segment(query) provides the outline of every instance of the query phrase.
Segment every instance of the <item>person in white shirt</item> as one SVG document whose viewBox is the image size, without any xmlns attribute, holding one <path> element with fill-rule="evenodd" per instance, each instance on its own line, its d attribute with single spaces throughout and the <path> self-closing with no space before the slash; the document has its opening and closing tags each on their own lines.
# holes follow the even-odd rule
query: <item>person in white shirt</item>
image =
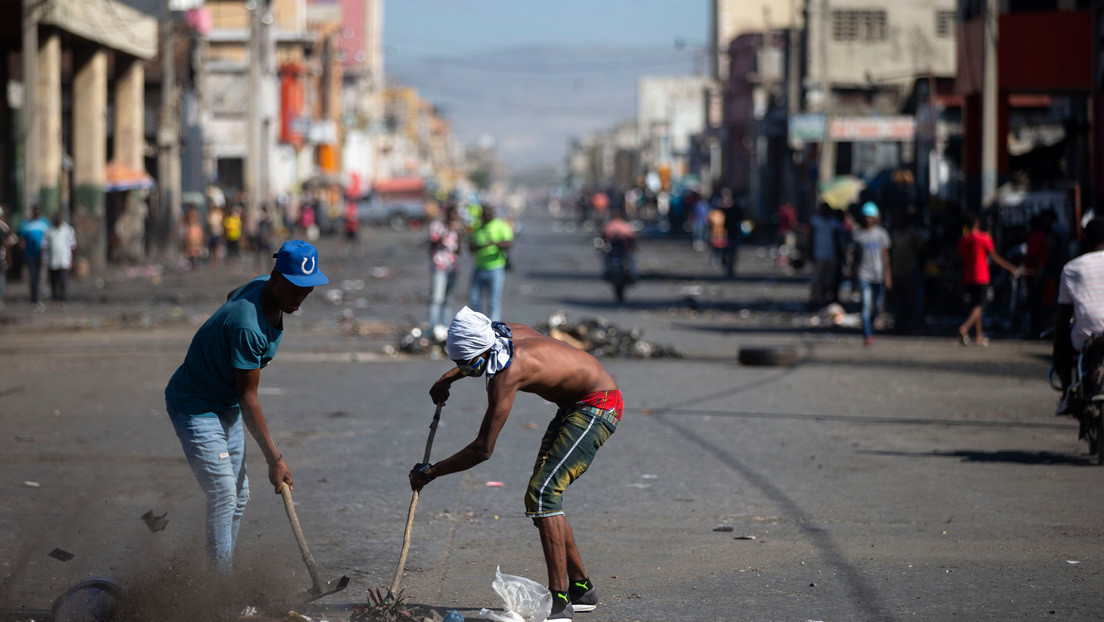
<svg viewBox="0 0 1104 622">
<path fill-rule="evenodd" d="M 1094 341 L 1094 337 L 1104 335 L 1104 218 L 1095 218 L 1083 228 L 1083 246 L 1085 253 L 1067 263 L 1061 273 L 1054 335 L 1053 362 L 1055 370 L 1058 374 L 1063 392 L 1056 414 L 1072 414 L 1075 405 L 1066 390 L 1072 382 L 1072 370 L 1077 354 Z M 1094 376 L 1083 379 L 1090 395 L 1096 392 L 1096 388 L 1104 379 L 1104 369 L 1101 356 L 1090 356 L 1090 372 Z"/>
<path fill-rule="evenodd" d="M 52 298 L 57 305 L 63 305 L 67 297 L 68 277 L 77 243 L 74 229 L 65 221 L 63 212 L 60 208 L 54 215 L 50 226 L 43 237 L 42 249 L 44 262 L 47 266 Z"/>
</svg>

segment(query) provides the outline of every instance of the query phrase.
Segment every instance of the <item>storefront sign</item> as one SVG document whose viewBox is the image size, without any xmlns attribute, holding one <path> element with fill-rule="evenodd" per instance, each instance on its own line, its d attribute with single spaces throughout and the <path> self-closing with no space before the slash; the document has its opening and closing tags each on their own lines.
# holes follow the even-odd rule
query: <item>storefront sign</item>
<svg viewBox="0 0 1104 622">
<path fill-rule="evenodd" d="M 880 117 L 835 117 L 828 123 L 829 135 L 832 140 L 856 142 L 869 141 L 910 141 L 914 139 L 916 130 L 914 117 L 906 116 Z"/>
</svg>

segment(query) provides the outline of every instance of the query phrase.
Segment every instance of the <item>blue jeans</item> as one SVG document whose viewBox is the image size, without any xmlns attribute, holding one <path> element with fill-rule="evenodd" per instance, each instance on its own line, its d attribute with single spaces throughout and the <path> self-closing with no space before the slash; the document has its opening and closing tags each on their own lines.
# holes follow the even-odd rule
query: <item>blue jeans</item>
<svg viewBox="0 0 1104 622">
<path fill-rule="evenodd" d="M 492 269 L 476 269 L 472 281 L 468 305 L 472 310 L 483 313 L 493 321 L 501 321 L 501 306 L 505 277 L 505 267 Z M 486 312 L 481 302 L 484 297 L 487 299 Z"/>
<path fill-rule="evenodd" d="M 219 572 L 228 574 L 232 571 L 234 551 L 240 523 L 249 495 L 245 459 L 245 441 L 242 417 L 192 416 L 169 410 L 169 415 L 188 462 L 201 488 L 207 496 L 206 521 L 206 545 L 209 564 Z"/>
<path fill-rule="evenodd" d="M 40 291 L 41 273 L 41 257 L 33 257 L 28 254 L 25 259 L 29 275 L 30 297 L 32 303 L 37 305 L 41 300 Z"/>
<path fill-rule="evenodd" d="M 873 321 L 884 301 L 885 290 L 884 283 L 876 283 L 859 278 L 862 302 L 861 313 L 864 337 L 869 338 L 873 336 Z"/>
<path fill-rule="evenodd" d="M 443 271 L 433 267 L 431 277 L 430 299 L 428 313 L 428 321 L 431 328 L 438 325 L 446 326 L 451 322 L 452 316 L 449 302 L 457 277 L 457 271 Z"/>
</svg>

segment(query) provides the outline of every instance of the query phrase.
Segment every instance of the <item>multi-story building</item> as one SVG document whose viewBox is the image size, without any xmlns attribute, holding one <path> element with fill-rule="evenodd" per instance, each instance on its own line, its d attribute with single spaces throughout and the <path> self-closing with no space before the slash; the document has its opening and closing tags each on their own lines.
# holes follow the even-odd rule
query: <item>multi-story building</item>
<svg viewBox="0 0 1104 622">
<path fill-rule="evenodd" d="M 816 142 L 819 179 L 826 180 L 840 174 L 866 175 L 882 169 L 893 168 L 911 159 L 915 128 L 914 119 L 898 115 L 919 77 L 947 77 L 955 75 L 955 0 L 806 0 L 804 83 L 806 87 L 803 107 L 805 112 L 824 117 L 822 137 L 806 136 L 807 142 Z"/>
<path fill-rule="evenodd" d="M 23 207 L 14 214 L 16 222 L 30 205 L 39 203 L 47 216 L 68 206 L 81 250 L 77 268 L 88 264 L 94 269 L 106 263 L 114 224 L 128 209 L 137 213 L 147 208 L 127 191 L 151 185 L 144 156 L 155 129 L 149 124 L 145 90 L 145 64 L 157 56 L 159 40 L 156 15 L 119 2 L 104 0 L 1 0 L 0 13 L 10 17 L 8 28 L 0 29 L 0 45 L 6 62 L 0 63 L 0 84 L 7 84 L 7 96 L 0 98 L 0 167 L 12 174 L 0 175 L 0 202 Z"/>
</svg>

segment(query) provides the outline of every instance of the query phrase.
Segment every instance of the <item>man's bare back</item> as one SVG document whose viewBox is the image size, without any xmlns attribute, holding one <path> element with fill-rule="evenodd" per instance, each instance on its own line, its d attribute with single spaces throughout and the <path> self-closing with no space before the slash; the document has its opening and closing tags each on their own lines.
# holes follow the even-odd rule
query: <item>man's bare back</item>
<svg viewBox="0 0 1104 622">
<path fill-rule="evenodd" d="M 508 323 L 513 332 L 514 355 L 510 366 L 495 377 L 490 383 L 499 382 L 516 387 L 516 390 L 535 394 L 562 407 L 570 406 L 592 392 L 618 389 L 616 382 L 594 357 L 565 343 L 544 335 L 526 325 Z"/>
</svg>

